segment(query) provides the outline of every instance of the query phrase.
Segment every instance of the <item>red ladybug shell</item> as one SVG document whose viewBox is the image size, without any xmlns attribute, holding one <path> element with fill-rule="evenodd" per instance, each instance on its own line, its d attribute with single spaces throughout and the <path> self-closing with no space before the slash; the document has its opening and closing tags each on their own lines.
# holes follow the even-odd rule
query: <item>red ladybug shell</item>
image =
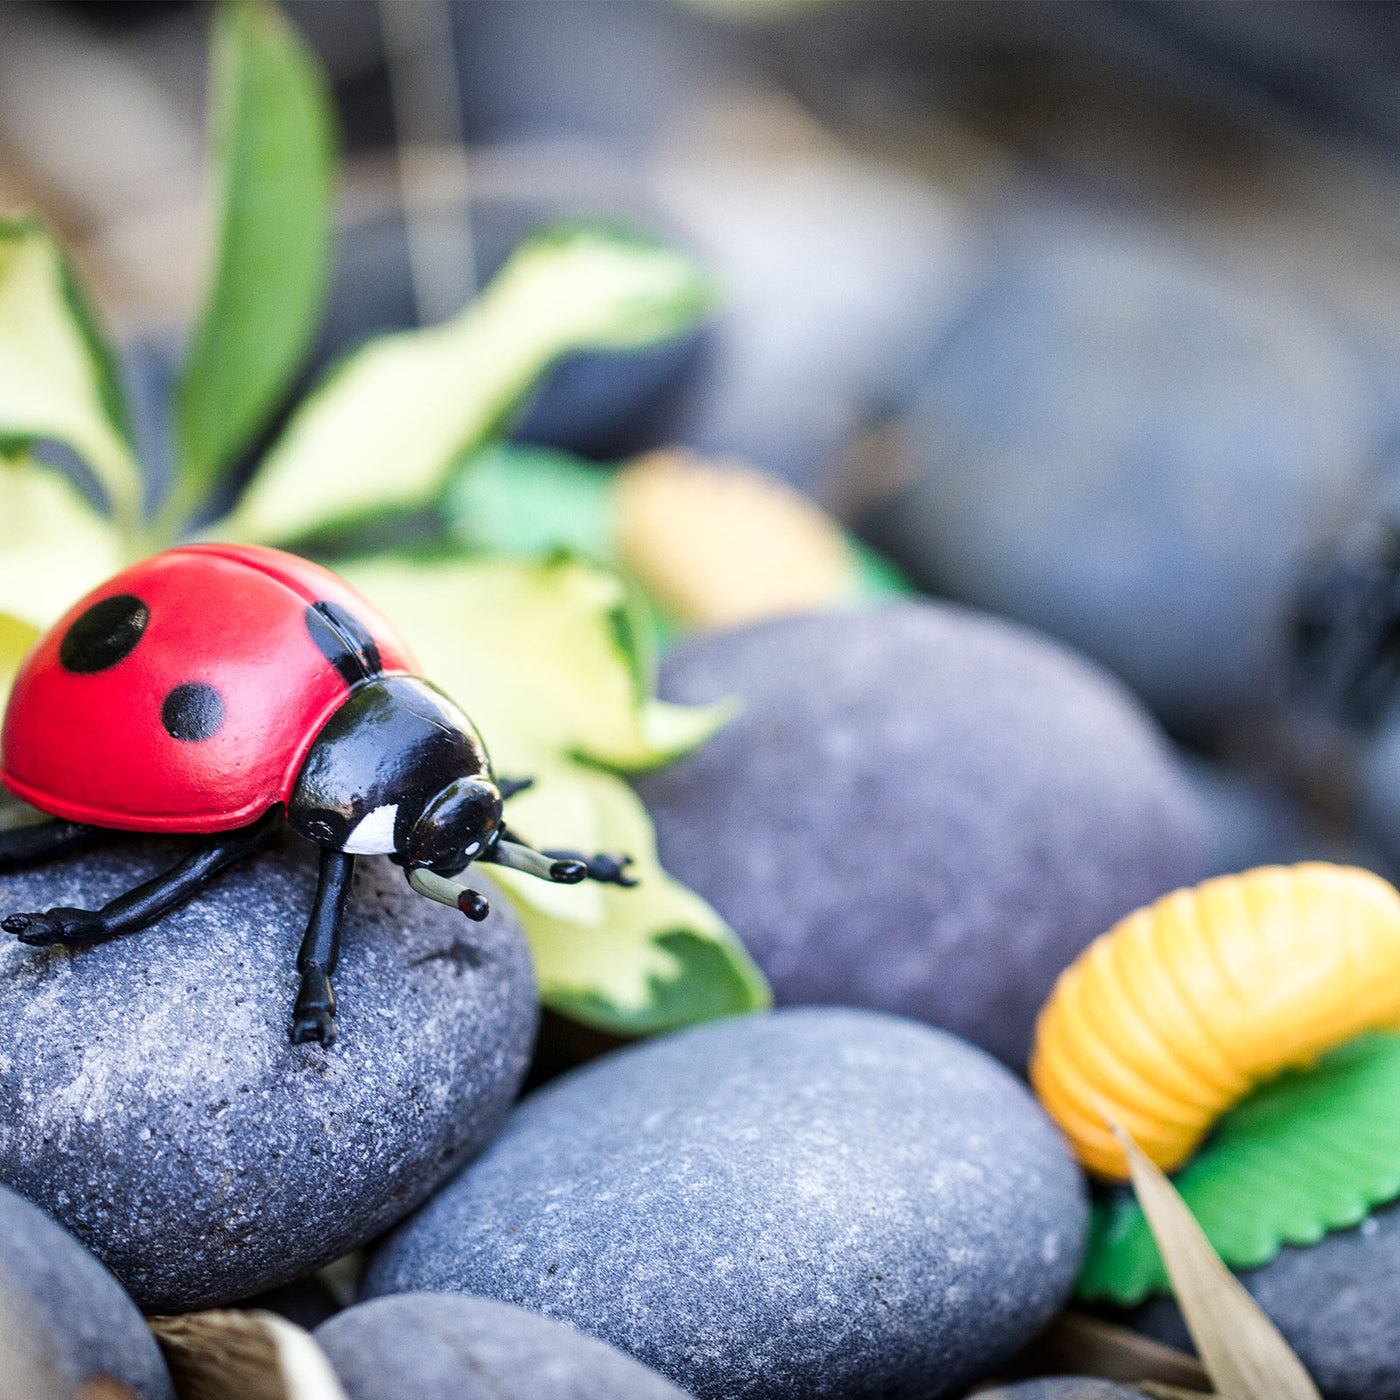
<svg viewBox="0 0 1400 1400">
<path fill-rule="evenodd" d="M 89 593 L 37 641 L 20 670 L 7 707 L 0 745 L 0 778 L 16 796 L 57 817 L 114 828 L 148 831 L 216 832 L 242 826 L 289 797 L 308 749 L 325 722 L 348 696 L 348 683 L 323 651 L 308 626 L 308 607 L 321 601 L 349 613 L 376 642 L 383 674 L 418 674 L 411 650 L 384 618 L 342 580 L 317 565 L 271 548 L 214 544 L 178 547 L 132 566 Z"/>
</svg>

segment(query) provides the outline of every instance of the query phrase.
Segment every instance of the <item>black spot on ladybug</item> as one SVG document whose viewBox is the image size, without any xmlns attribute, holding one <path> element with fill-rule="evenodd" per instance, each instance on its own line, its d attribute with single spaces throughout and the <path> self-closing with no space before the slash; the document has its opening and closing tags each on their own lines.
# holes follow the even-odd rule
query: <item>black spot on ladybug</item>
<svg viewBox="0 0 1400 1400">
<path fill-rule="evenodd" d="M 221 694 L 212 686 L 202 682 L 185 682 L 168 691 L 161 708 L 162 723 L 171 736 L 181 741 L 194 742 L 206 740 L 220 729 L 225 719 L 225 706 Z"/>
<path fill-rule="evenodd" d="M 119 594 L 101 600 L 84 611 L 70 626 L 60 644 L 59 659 L 64 668 L 72 673 L 87 674 L 99 672 L 116 664 L 132 652 L 140 640 L 149 619 L 149 610 L 141 598 L 128 594 Z"/>
<path fill-rule="evenodd" d="M 336 669 L 348 686 L 374 677 L 382 673 L 382 662 L 376 643 L 363 624 L 345 609 L 330 601 L 319 601 L 308 606 L 305 613 L 306 626 L 315 644 Z"/>
</svg>

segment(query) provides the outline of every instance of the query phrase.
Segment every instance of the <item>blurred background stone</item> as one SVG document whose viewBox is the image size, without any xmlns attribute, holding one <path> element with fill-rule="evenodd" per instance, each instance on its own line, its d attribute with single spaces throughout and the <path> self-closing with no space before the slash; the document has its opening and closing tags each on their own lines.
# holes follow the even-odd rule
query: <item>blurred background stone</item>
<svg viewBox="0 0 1400 1400">
<path fill-rule="evenodd" d="M 1377 450 L 1357 365 L 1336 333 L 1277 288 L 1250 288 L 1156 229 L 1095 214 L 1041 210 L 931 359 L 925 378 L 898 429 L 911 480 L 867 515 L 868 534 L 927 587 L 1044 628 L 1113 668 L 1176 730 L 1208 737 L 1227 721 L 1277 704 L 1287 682 L 1295 595 L 1306 561 L 1364 508 Z"/>
</svg>

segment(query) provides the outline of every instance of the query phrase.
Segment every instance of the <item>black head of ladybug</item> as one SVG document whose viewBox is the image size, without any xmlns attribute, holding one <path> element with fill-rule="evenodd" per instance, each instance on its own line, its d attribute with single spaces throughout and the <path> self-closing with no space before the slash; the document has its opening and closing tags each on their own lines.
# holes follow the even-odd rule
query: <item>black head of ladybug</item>
<svg viewBox="0 0 1400 1400">
<path fill-rule="evenodd" d="M 288 823 L 300 834 L 322 846 L 353 854 L 386 854 L 408 868 L 428 868 L 444 875 L 457 872 L 488 849 L 500 831 L 502 800 L 480 738 L 470 720 L 443 693 L 419 677 L 380 677 L 357 684 L 322 728 L 304 760 L 287 807 Z"/>
<path fill-rule="evenodd" d="M 495 842 L 499 835 L 502 822 L 502 796 L 495 783 L 479 777 L 461 777 L 442 788 L 427 804 L 410 831 L 404 848 L 395 859 L 408 868 L 426 868 L 445 875 L 455 874 Z"/>
</svg>

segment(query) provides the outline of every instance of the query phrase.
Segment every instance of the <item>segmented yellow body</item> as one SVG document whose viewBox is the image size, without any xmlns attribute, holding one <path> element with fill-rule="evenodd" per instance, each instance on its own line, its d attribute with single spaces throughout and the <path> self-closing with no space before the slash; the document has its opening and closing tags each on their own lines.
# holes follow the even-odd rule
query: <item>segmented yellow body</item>
<svg viewBox="0 0 1400 1400">
<path fill-rule="evenodd" d="M 1367 1031 L 1400 1027 L 1400 892 L 1370 871 L 1319 863 L 1288 867 L 1263 867 L 1175 892 L 1125 918 L 1097 940 L 1061 975 L 1039 1018 L 1030 1074 L 1035 1090 L 1087 1167 L 1104 1176 L 1126 1178 L 1128 1165 L 1100 1110 L 1110 1113 L 1165 1171 L 1184 1163 L 1217 1118 L 1258 1084 Z"/>
</svg>

